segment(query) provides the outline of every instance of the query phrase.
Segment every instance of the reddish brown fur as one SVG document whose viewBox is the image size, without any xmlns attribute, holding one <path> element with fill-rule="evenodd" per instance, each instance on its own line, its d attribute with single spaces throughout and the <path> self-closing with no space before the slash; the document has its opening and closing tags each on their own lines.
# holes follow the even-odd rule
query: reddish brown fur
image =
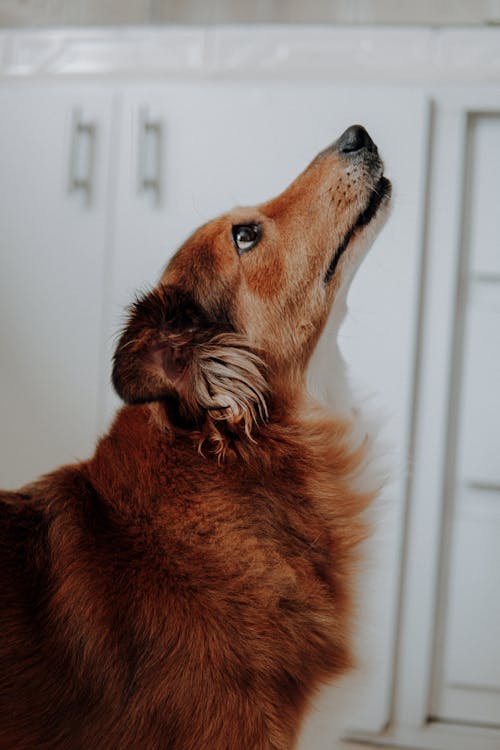
<svg viewBox="0 0 500 750">
<path fill-rule="evenodd" d="M 156 290 L 136 303 L 116 352 L 114 378 L 116 387 L 127 403 L 89 461 L 60 469 L 18 492 L 0 493 L 3 530 L 0 544 L 3 602 L 0 625 L 0 749 L 5 750 L 138 750 L 288 750 L 293 747 L 310 697 L 319 684 L 351 667 L 350 632 L 352 575 L 356 547 L 366 532 L 360 516 L 371 497 L 352 488 L 364 451 L 350 449 L 348 425 L 333 419 L 309 399 L 304 388 L 304 370 L 342 278 L 343 264 L 324 292 L 320 287 L 333 248 L 351 226 L 373 187 L 370 180 L 339 209 L 331 208 L 338 193 L 347 192 L 345 166 L 333 148 L 319 157 L 281 197 L 256 209 L 240 209 L 201 228 L 174 257 Z M 263 253 L 256 249 L 239 258 L 230 239 L 230 226 L 257 218 L 264 224 Z"/>
</svg>

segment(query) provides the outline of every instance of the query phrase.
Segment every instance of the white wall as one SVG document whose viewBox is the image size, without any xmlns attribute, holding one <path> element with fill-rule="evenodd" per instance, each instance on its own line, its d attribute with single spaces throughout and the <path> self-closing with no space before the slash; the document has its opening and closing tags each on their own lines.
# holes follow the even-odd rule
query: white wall
<svg viewBox="0 0 500 750">
<path fill-rule="evenodd" d="M 2 0 L 0 7 L 0 26 L 89 25 L 125 24 L 192 23 L 201 24 L 243 22 L 270 23 L 274 22 L 311 23 L 323 22 L 347 24 L 480 24 L 500 22 L 500 0 L 421 0 L 414 2 L 395 0 L 251 0 L 152 0 Z"/>
</svg>

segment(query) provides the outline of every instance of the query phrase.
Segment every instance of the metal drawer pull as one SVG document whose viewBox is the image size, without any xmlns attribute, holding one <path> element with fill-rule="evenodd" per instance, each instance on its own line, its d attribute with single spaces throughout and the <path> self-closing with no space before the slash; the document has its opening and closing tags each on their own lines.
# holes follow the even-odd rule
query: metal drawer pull
<svg viewBox="0 0 500 750">
<path fill-rule="evenodd" d="M 145 109 L 140 111 L 139 120 L 138 176 L 138 186 L 139 192 L 148 192 L 153 194 L 155 202 L 159 206 L 162 194 L 163 126 L 162 120 L 154 120 L 150 119 Z"/>
<path fill-rule="evenodd" d="M 69 168 L 69 193 L 80 192 L 84 195 L 85 205 L 90 205 L 93 196 L 95 163 L 97 125 L 93 122 L 84 122 L 80 108 L 73 111 L 72 123 Z"/>
</svg>

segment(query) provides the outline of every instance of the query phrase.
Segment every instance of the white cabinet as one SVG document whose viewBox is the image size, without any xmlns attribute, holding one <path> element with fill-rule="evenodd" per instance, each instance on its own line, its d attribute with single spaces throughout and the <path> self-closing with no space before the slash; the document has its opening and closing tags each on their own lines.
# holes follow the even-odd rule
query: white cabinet
<svg viewBox="0 0 500 750">
<path fill-rule="evenodd" d="M 0 487 L 16 487 L 64 462 L 88 455 L 95 443 L 100 405 L 104 267 L 106 257 L 111 105 L 109 96 L 93 87 L 43 84 L 3 84 L 0 88 L 0 242 Z"/>
<path fill-rule="evenodd" d="M 317 153 L 352 123 L 363 122 L 379 146 L 394 184 L 394 213 L 354 280 L 340 344 L 363 402 L 380 414 L 385 465 L 391 478 L 383 497 L 383 517 L 376 520 L 372 559 L 364 571 L 363 619 L 371 623 L 370 632 L 363 631 L 359 651 L 365 676 L 345 717 L 364 736 L 384 742 L 443 750 L 499 749 L 498 732 L 485 736 L 462 728 L 451 734 L 450 723 L 496 726 L 499 714 L 499 533 L 499 287 L 500 97 L 496 88 L 450 91 L 423 86 L 339 84 L 348 73 L 345 63 L 335 83 L 328 83 L 329 70 L 319 63 L 331 53 L 344 58 L 343 47 L 298 45 L 288 64 L 285 29 L 277 52 L 271 44 L 253 72 L 249 60 L 252 41 L 226 30 L 212 47 L 211 68 L 190 77 L 116 79 L 3 83 L 0 87 L 0 486 L 14 487 L 63 462 L 88 455 L 118 403 L 110 387 L 111 353 L 126 307 L 137 293 L 152 285 L 179 244 L 201 223 L 237 204 L 256 204 L 279 193 Z M 302 748 L 319 750 L 331 748 L 330 705 L 325 702 L 322 717 L 314 716 L 305 728 Z M 331 379 L 327 355 L 316 376 L 328 394 Z M 64 66 L 83 54 L 77 42 L 59 63 Z M 416 45 L 419 70 L 431 47 Z M 299 75 L 312 49 L 311 76 Z M 275 76 L 264 81 L 265 67 L 275 65 Z M 199 49 L 193 58 L 199 67 L 205 59 Z M 372 49 L 363 36 L 361 54 Z"/>
</svg>

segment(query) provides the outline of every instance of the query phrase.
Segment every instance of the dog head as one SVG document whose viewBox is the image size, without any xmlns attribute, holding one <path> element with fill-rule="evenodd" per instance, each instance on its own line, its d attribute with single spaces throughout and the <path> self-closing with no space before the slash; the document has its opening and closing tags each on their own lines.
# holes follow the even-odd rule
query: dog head
<svg viewBox="0 0 500 750">
<path fill-rule="evenodd" d="M 180 420 L 207 426 L 219 436 L 223 430 L 244 431 L 249 437 L 253 423 L 268 416 L 268 402 L 290 399 L 303 386 L 307 364 L 335 300 L 344 294 L 356 269 L 387 214 L 391 185 L 383 175 L 383 166 L 374 143 L 362 126 L 352 126 L 334 143 L 319 154 L 281 195 L 256 207 L 238 208 L 202 226 L 186 241 L 169 263 L 155 289 L 135 302 L 114 356 L 113 383 L 119 395 L 128 403 L 159 401 L 167 402 Z"/>
</svg>

